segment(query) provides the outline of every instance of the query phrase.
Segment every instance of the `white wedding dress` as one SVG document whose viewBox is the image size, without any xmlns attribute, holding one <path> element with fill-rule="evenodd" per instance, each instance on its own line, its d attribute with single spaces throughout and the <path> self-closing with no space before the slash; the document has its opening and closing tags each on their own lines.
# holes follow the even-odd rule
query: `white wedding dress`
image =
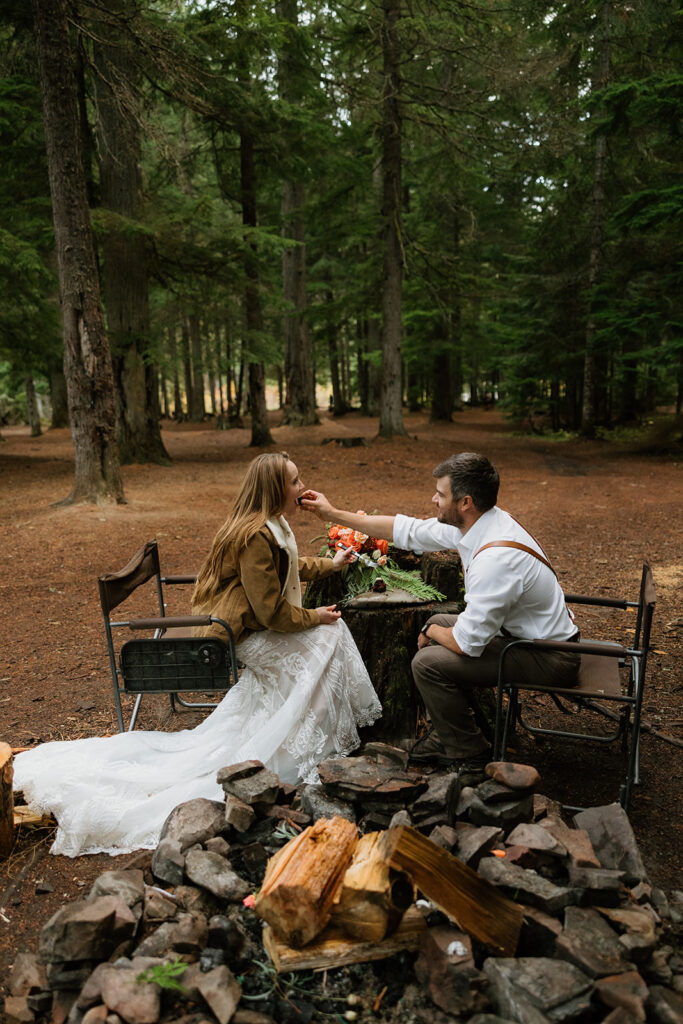
<svg viewBox="0 0 683 1024">
<path fill-rule="evenodd" d="M 16 756 L 14 784 L 34 811 L 53 813 L 59 826 L 51 853 L 72 856 L 105 852 L 113 855 L 156 847 L 163 822 L 179 803 L 198 797 L 220 800 L 225 796 L 215 777 L 221 767 L 249 759 L 259 759 L 288 783 L 318 781 L 317 763 L 333 754 L 346 755 L 359 744 L 357 727 L 372 724 L 381 714 L 381 707 L 350 631 L 341 619 L 334 623 L 287 634 L 268 630 L 252 634 L 237 646 L 238 657 L 245 666 L 239 680 L 208 718 L 194 729 L 171 733 L 152 731 L 129 732 L 109 737 L 47 743 Z"/>
</svg>

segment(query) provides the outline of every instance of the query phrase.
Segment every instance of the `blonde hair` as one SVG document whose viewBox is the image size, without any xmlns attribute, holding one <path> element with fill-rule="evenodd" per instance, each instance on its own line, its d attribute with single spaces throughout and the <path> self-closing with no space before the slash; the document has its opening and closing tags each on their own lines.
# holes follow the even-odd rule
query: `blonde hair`
<svg viewBox="0 0 683 1024">
<path fill-rule="evenodd" d="M 221 590 L 221 573 L 224 556 L 229 545 L 235 545 L 238 552 L 242 550 L 271 517 L 281 512 L 285 503 L 288 480 L 286 469 L 289 457 L 286 452 L 261 454 L 250 462 L 229 516 L 215 535 L 211 548 L 200 569 L 192 599 L 192 606 L 200 606 L 209 602 Z"/>
</svg>

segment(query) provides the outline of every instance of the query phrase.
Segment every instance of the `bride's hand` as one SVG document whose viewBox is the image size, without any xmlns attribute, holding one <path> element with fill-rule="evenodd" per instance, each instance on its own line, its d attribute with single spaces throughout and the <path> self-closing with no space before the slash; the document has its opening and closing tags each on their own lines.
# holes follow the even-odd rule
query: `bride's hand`
<svg viewBox="0 0 683 1024">
<path fill-rule="evenodd" d="M 343 549 L 339 548 L 336 552 L 333 558 L 333 564 L 335 568 L 335 571 L 340 571 L 345 565 L 350 564 L 355 560 L 356 556 L 354 551 L 350 549 Z"/>
<path fill-rule="evenodd" d="M 324 494 L 308 488 L 300 497 L 299 502 L 302 509 L 313 512 L 319 518 L 323 520 L 328 520 L 333 519 L 334 508 Z"/>
<path fill-rule="evenodd" d="M 335 605 L 323 606 L 316 608 L 321 624 L 331 624 L 338 620 L 341 616 L 341 612 L 337 610 Z"/>
</svg>

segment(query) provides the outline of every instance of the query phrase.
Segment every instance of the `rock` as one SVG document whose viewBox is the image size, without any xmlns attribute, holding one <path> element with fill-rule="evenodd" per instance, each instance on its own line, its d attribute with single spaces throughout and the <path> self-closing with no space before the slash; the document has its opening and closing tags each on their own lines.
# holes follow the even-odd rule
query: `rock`
<svg viewBox="0 0 683 1024">
<path fill-rule="evenodd" d="M 436 813 L 446 824 L 453 825 L 456 819 L 456 811 L 462 786 L 457 773 L 431 775 L 427 781 L 426 788 L 410 805 L 410 814 L 414 822 L 418 824 Z"/>
<path fill-rule="evenodd" d="M 403 749 L 386 743 L 375 741 L 364 743 L 360 753 L 364 756 L 377 759 L 380 763 L 389 761 L 397 765 L 403 770 L 407 769 L 409 761 L 409 751 Z"/>
<path fill-rule="evenodd" d="M 238 1007 L 231 1020 L 231 1024 L 276 1024 L 276 1021 L 270 1016 L 251 1010 Z"/>
<path fill-rule="evenodd" d="M 385 808 L 389 807 L 393 809 L 398 805 L 405 806 L 413 801 L 428 788 L 428 783 L 420 777 L 403 771 L 394 765 L 380 765 L 366 757 L 329 758 L 318 765 L 319 776 L 326 792 L 333 797 L 354 802 L 362 801 L 374 804 L 380 800 Z"/>
<path fill-rule="evenodd" d="M 102 1003 L 102 983 L 104 974 L 112 966 L 108 963 L 102 963 L 96 966 L 85 982 L 76 1000 L 75 1006 L 79 1009 L 83 1011 Z"/>
<path fill-rule="evenodd" d="M 241 997 L 241 988 L 231 971 L 225 966 L 220 966 L 205 974 L 197 976 L 196 985 L 203 998 L 213 1013 L 221 1024 L 228 1024 L 232 1017 Z"/>
<path fill-rule="evenodd" d="M 309 826 L 312 822 L 311 816 L 300 810 L 294 809 L 288 806 L 284 806 L 277 804 L 272 804 L 267 807 L 264 812 L 264 816 L 273 818 L 277 821 L 289 822 L 304 828 Z"/>
<path fill-rule="evenodd" d="M 467 816 L 474 801 L 478 800 L 474 787 L 466 786 L 461 791 L 461 792 L 456 809 L 456 816 L 458 819 L 462 819 Z"/>
<path fill-rule="evenodd" d="M 196 912 L 180 914 L 177 921 L 172 927 L 172 949 L 179 953 L 198 954 L 206 945 L 208 934 L 208 924 L 204 915 Z"/>
<path fill-rule="evenodd" d="M 164 922 L 137 945 L 133 951 L 133 957 L 144 956 L 161 957 L 173 948 L 173 943 L 175 932 L 175 922 Z"/>
<path fill-rule="evenodd" d="M 581 905 L 594 905 L 615 906 L 619 903 L 623 887 L 624 872 L 603 868 L 596 868 L 578 867 L 570 863 L 568 873 L 570 883 L 575 892 L 575 901 Z"/>
<path fill-rule="evenodd" d="M 524 822 L 514 828 L 507 838 L 506 844 L 511 846 L 518 845 L 525 846 L 533 851 L 564 857 L 567 853 L 566 847 L 560 842 L 545 828 L 538 824 Z"/>
<path fill-rule="evenodd" d="M 105 1024 L 106 1021 L 109 1014 L 109 1009 L 104 1004 L 100 1004 L 86 1011 L 82 1019 L 81 1024 Z"/>
<path fill-rule="evenodd" d="M 683 997 L 670 989 L 659 986 L 652 986 L 649 991 L 649 995 L 645 1005 L 647 1016 L 647 1020 L 653 1024 L 679 1024 L 683 1019 Z"/>
<path fill-rule="evenodd" d="M 215 801 L 204 798 L 196 798 L 179 805 L 171 811 L 162 828 L 160 839 L 172 839 L 179 843 L 180 851 L 183 852 L 196 843 L 203 843 L 207 840 L 222 833 L 225 829 L 224 815 L 225 811 L 223 802 Z"/>
<path fill-rule="evenodd" d="M 351 821 L 356 822 L 356 814 L 352 803 L 334 798 L 328 795 L 322 785 L 314 784 L 308 784 L 301 788 L 301 806 L 305 813 L 309 814 L 312 820 L 316 821 L 322 818 L 330 818 L 339 816 Z"/>
<path fill-rule="evenodd" d="M 174 891 L 175 896 L 184 911 L 191 912 L 195 912 L 203 914 L 208 917 L 218 912 L 220 908 L 220 901 L 212 894 L 195 886 L 182 885 L 176 887 Z"/>
<path fill-rule="evenodd" d="M 598 912 L 589 908 L 569 907 L 565 910 L 564 930 L 555 942 L 555 955 L 574 964 L 591 977 L 597 978 L 627 971 L 631 965 L 625 960 L 623 947 L 615 932 Z"/>
<path fill-rule="evenodd" d="M 35 1016 L 33 1012 L 29 1007 L 26 995 L 14 996 L 11 995 L 6 997 L 4 1001 L 5 1019 L 8 1024 L 31 1024 L 35 1020 Z"/>
<path fill-rule="evenodd" d="M 519 798 L 523 796 L 531 795 L 533 800 L 533 794 L 531 790 L 526 791 L 513 789 L 508 786 L 493 779 L 488 779 L 475 787 L 477 797 L 485 803 L 506 802 Z"/>
<path fill-rule="evenodd" d="M 619 803 L 614 803 L 606 806 L 589 808 L 576 814 L 574 820 L 577 826 L 586 830 L 598 859 L 603 867 L 624 872 L 626 885 L 631 885 L 648 879 L 627 814 Z"/>
<path fill-rule="evenodd" d="M 574 865 L 580 867 L 591 867 L 600 868 L 601 864 L 594 852 L 588 833 L 583 829 L 572 829 L 558 816 L 549 814 L 539 825 L 546 830 L 555 838 L 557 842 L 564 846 Z"/>
<path fill-rule="evenodd" d="M 30 993 L 42 990 L 46 987 L 47 983 L 45 968 L 36 955 L 29 952 L 20 952 L 15 955 L 14 962 L 8 978 L 8 987 L 10 995 L 15 997 L 28 995 Z"/>
<path fill-rule="evenodd" d="M 402 825 L 412 826 L 413 822 L 409 812 L 406 808 L 402 808 L 393 814 L 389 822 L 389 828 L 393 828 Z"/>
<path fill-rule="evenodd" d="M 224 837 L 220 836 L 216 836 L 206 841 L 204 844 L 205 849 L 211 852 L 216 853 L 227 859 L 230 853 L 230 845 Z"/>
<path fill-rule="evenodd" d="M 540 775 L 534 767 L 510 762 L 490 762 L 486 767 L 485 771 L 488 776 L 512 789 L 529 789 L 537 785 L 540 780 Z"/>
<path fill-rule="evenodd" d="M 526 957 L 522 958 L 489 958 L 484 962 L 483 969 L 491 984 L 490 997 L 498 1013 L 522 1024 L 548 1024 L 548 1021 L 562 1022 L 587 1011 L 590 1004 L 593 985 L 590 979 L 577 968 L 568 963 L 543 957 Z"/>
<path fill-rule="evenodd" d="M 534 821 L 538 821 L 550 815 L 557 817 L 561 816 L 562 805 L 558 802 L 542 794 L 534 793 L 534 810 L 533 817 Z"/>
<path fill-rule="evenodd" d="M 185 859 L 179 841 L 170 837 L 161 839 L 152 857 L 151 870 L 155 878 L 166 884 L 174 886 L 181 884 L 183 880 Z"/>
<path fill-rule="evenodd" d="M 463 862 L 476 869 L 481 857 L 488 854 L 502 841 L 504 834 L 503 829 L 493 826 L 478 826 L 465 825 L 461 828 L 459 824 L 457 831 L 457 841 L 454 853 Z"/>
<path fill-rule="evenodd" d="M 268 852 L 261 843 L 250 843 L 242 848 L 236 858 L 237 873 L 247 878 L 252 884 L 260 886 L 269 857 Z"/>
<path fill-rule="evenodd" d="M 75 1000 L 77 992 L 73 991 L 60 991 L 54 991 L 53 995 L 50 1019 L 50 1024 L 64 1024 L 70 1016 Z"/>
<path fill-rule="evenodd" d="M 273 804 L 277 798 L 280 787 L 279 777 L 273 772 L 263 767 L 257 773 L 244 777 L 227 779 L 221 782 L 226 795 L 232 794 L 248 805 L 259 804 Z"/>
<path fill-rule="evenodd" d="M 179 903 L 174 897 L 155 887 L 151 886 L 145 887 L 143 919 L 147 922 L 158 922 L 172 920 L 177 916 L 179 909 Z"/>
<path fill-rule="evenodd" d="M 569 889 L 557 886 L 539 875 L 534 871 L 507 864 L 505 860 L 492 857 L 485 857 L 480 861 L 478 873 L 489 881 L 506 890 L 508 894 L 521 902 L 536 907 L 550 914 L 558 912 L 568 905 L 572 895 Z"/>
<path fill-rule="evenodd" d="M 142 918 L 144 897 L 144 877 L 141 869 L 129 869 L 127 870 L 113 870 L 105 872 L 96 879 L 87 897 L 87 901 L 93 901 L 103 896 L 115 896 L 122 900 L 131 910 L 138 921 Z"/>
<path fill-rule="evenodd" d="M 524 916 L 517 951 L 518 956 L 540 956 L 552 954 L 557 937 L 562 933 L 562 925 L 556 918 L 534 907 L 524 907 Z"/>
<path fill-rule="evenodd" d="M 186 859 L 185 870 L 189 879 L 196 884 L 212 893 L 216 896 L 229 902 L 237 902 L 244 898 L 250 891 L 250 885 L 232 870 L 226 860 L 217 854 L 209 851 L 198 850 L 188 853 Z"/>
<path fill-rule="evenodd" d="M 602 1024 L 638 1024 L 637 1020 L 626 1010 L 620 1007 L 611 1011 L 607 1016 L 603 1018 Z"/>
<path fill-rule="evenodd" d="M 247 760 L 220 769 L 217 774 L 217 783 L 222 786 L 224 782 L 229 782 L 247 778 L 261 771 L 265 767 L 261 761 L 257 760 Z"/>
<path fill-rule="evenodd" d="M 611 1008 L 624 1008 L 635 1020 L 644 1022 L 646 1018 L 644 1003 L 648 996 L 648 987 L 636 970 L 613 975 L 604 977 L 596 981 L 595 991 L 598 997 L 605 1005 Z"/>
<path fill-rule="evenodd" d="M 66 906 L 57 911 L 41 930 L 39 952 L 41 959 L 46 963 L 86 960 L 104 960 L 127 939 L 132 939 L 138 922 L 124 901 L 112 896 L 105 896 L 91 901 L 80 901 Z"/>
<path fill-rule="evenodd" d="M 648 981 L 655 984 L 666 985 L 670 984 L 672 979 L 672 972 L 668 963 L 668 959 L 671 953 L 671 948 L 667 946 L 662 946 L 655 950 L 647 961 L 642 966 L 642 970 Z"/>
<path fill-rule="evenodd" d="M 474 966 L 471 941 L 468 935 L 450 926 L 438 926 L 427 930 L 421 942 L 419 955 L 415 963 L 415 972 L 419 981 L 428 988 L 430 997 L 437 1006 L 449 1013 L 459 1016 L 475 1012 L 487 1006 L 487 998 L 483 995 L 484 977 Z"/>
<path fill-rule="evenodd" d="M 230 954 L 231 958 L 238 959 L 243 955 L 248 944 L 247 935 L 241 923 L 237 917 L 224 914 L 212 916 L 208 923 L 208 934 L 207 941 L 209 946 L 223 950 Z"/>
<path fill-rule="evenodd" d="M 508 830 L 523 822 L 529 821 L 533 813 L 533 797 L 530 793 L 518 799 L 491 803 L 485 803 L 479 799 L 475 790 L 469 804 L 468 815 L 470 821 L 476 825 L 490 825 Z"/>
<path fill-rule="evenodd" d="M 646 907 L 616 908 L 598 907 L 599 912 L 608 920 L 617 926 L 622 933 L 619 940 L 624 948 L 627 957 L 637 963 L 642 963 L 649 958 L 656 946 L 657 940 L 656 926 L 658 919 L 652 910 Z"/>
<path fill-rule="evenodd" d="M 528 847 L 515 844 L 504 849 L 505 859 L 508 864 L 515 865 L 526 869 L 537 870 L 551 862 L 552 858 L 548 855 L 544 855 L 532 850 Z"/>
<path fill-rule="evenodd" d="M 102 976 L 102 999 L 109 1009 L 119 1015 L 129 1024 L 156 1024 L 160 1014 L 160 989 L 158 985 L 138 982 L 138 971 L 130 967 L 109 966 Z"/>
<path fill-rule="evenodd" d="M 450 852 L 452 851 L 457 842 L 458 834 L 455 828 L 445 825 L 438 825 L 433 829 L 428 838 L 436 845 Z"/>
<path fill-rule="evenodd" d="M 78 991 L 90 975 L 97 963 L 97 960 L 79 960 L 70 962 L 53 962 L 47 964 L 47 987 L 56 991 Z"/>
<path fill-rule="evenodd" d="M 225 810 L 225 822 L 237 831 L 241 833 L 246 832 L 256 820 L 256 813 L 250 805 L 229 792 L 226 797 Z"/>
</svg>

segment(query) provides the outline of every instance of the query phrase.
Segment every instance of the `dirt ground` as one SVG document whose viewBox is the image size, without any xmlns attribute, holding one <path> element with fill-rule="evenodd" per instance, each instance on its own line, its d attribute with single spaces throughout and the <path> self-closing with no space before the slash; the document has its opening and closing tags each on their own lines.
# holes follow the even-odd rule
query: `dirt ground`
<svg viewBox="0 0 683 1024">
<path fill-rule="evenodd" d="M 158 538 L 164 573 L 195 572 L 227 510 L 250 458 L 248 429 L 219 432 L 208 425 L 164 425 L 163 437 L 174 465 L 124 467 L 125 506 L 52 506 L 71 490 L 73 469 L 70 435 L 61 429 L 32 439 L 25 428 L 3 428 L 0 444 L 0 517 L 5 565 L 0 584 L 0 738 L 14 747 L 115 731 L 116 725 L 96 581 L 98 574 L 120 568 L 145 540 Z M 488 455 L 502 474 L 499 504 L 514 513 L 541 541 L 553 562 L 565 591 L 636 598 L 643 559 L 652 561 L 658 598 L 644 704 L 645 722 L 672 737 L 683 740 L 683 637 L 681 527 L 683 467 L 676 459 L 651 456 L 603 442 L 552 441 L 536 436 L 516 436 L 495 410 L 457 413 L 452 424 L 430 425 L 425 414 L 405 416 L 409 438 L 387 442 L 376 438 L 377 421 L 353 414 L 336 421 L 323 416 L 320 426 L 300 429 L 272 426 L 276 444 L 295 460 L 305 483 L 325 491 L 335 504 L 355 509 L 429 516 L 433 466 L 456 450 L 476 450 Z M 128 863 L 134 858 L 85 857 L 73 860 L 48 856 L 50 830 L 23 833 L 10 859 L 0 866 L 0 979 L 18 949 L 35 949 L 39 928 L 64 901 L 79 897 L 101 871 Z M 645 732 L 642 741 L 642 785 L 634 795 L 631 820 L 652 881 L 667 891 L 683 886 L 683 750 Z M 613 748 L 524 741 L 519 757 L 536 764 L 544 777 L 540 789 L 555 799 L 586 805 L 607 803 L 617 798 L 622 762 Z M 577 615 L 584 636 L 626 639 L 634 619 L 623 612 L 587 611 Z M 140 717 L 141 728 L 178 728 L 193 724 L 191 715 L 169 717 L 167 701 L 157 698 Z M 303 512 L 293 524 L 301 552 L 315 553 L 320 524 Z M 368 445 L 346 448 L 320 442 L 329 437 L 364 437 Z M 180 588 L 172 613 L 187 610 L 190 588 Z"/>
</svg>

